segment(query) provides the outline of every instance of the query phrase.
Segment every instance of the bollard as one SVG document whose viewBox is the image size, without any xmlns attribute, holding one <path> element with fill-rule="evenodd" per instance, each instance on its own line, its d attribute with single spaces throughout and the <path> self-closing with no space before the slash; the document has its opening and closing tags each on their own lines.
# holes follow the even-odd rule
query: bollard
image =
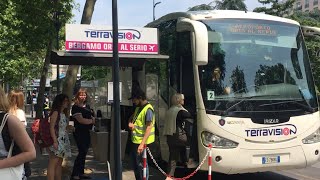
<svg viewBox="0 0 320 180">
<path fill-rule="evenodd" d="M 143 180 L 146 180 L 147 172 L 147 158 L 146 149 L 146 145 L 144 145 L 143 156 Z"/>
<path fill-rule="evenodd" d="M 212 146 L 210 143 L 209 147 L 209 151 L 208 162 L 208 180 L 211 180 L 211 174 L 212 168 L 211 170 L 212 166 L 211 168 L 212 164 L 212 155 L 211 148 L 212 150 Z"/>
</svg>

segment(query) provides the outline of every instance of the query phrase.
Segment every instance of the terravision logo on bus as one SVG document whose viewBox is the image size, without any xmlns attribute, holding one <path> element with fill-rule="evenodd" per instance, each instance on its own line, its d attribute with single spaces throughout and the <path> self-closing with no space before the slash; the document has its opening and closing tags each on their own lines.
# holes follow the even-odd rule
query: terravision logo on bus
<svg viewBox="0 0 320 180">
<path fill-rule="evenodd" d="M 281 125 L 273 126 L 261 128 L 254 128 L 245 130 L 247 137 L 251 137 L 268 136 L 284 136 L 293 135 L 297 133 L 297 129 L 295 125 L 291 124 L 285 124 Z"/>
<path fill-rule="evenodd" d="M 112 30 L 103 30 L 89 29 L 84 31 L 86 38 L 95 38 L 108 39 L 112 39 L 113 37 L 113 35 Z M 118 36 L 119 39 L 130 40 L 139 40 L 141 37 L 141 32 L 135 29 L 119 29 Z"/>
</svg>

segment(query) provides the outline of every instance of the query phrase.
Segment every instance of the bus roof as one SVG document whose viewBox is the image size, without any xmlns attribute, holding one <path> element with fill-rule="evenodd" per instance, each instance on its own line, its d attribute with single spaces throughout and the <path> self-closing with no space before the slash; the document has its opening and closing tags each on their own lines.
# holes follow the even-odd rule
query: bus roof
<svg viewBox="0 0 320 180">
<path fill-rule="evenodd" d="M 233 18 L 240 19 L 252 19 L 267 20 L 281 22 L 292 24 L 300 25 L 298 22 L 293 20 L 276 16 L 274 16 L 262 13 L 250 12 L 241 11 L 233 10 L 205 10 L 203 11 L 197 11 L 177 12 L 171 13 L 164 16 L 146 25 L 148 27 L 153 27 L 161 23 L 162 22 L 170 20 L 177 19 L 180 17 L 183 17 L 188 18 L 194 20 L 215 19 L 235 19 Z"/>
</svg>

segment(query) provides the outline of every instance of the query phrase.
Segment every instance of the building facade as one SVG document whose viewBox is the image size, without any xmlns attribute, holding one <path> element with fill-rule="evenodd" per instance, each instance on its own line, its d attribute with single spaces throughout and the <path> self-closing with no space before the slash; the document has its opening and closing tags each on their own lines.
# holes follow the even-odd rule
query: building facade
<svg viewBox="0 0 320 180">
<path fill-rule="evenodd" d="M 317 9 L 320 10 L 320 0 L 296 0 L 295 4 L 293 8 L 294 8 L 294 11 L 298 11 L 309 12 L 313 11 Z"/>
</svg>

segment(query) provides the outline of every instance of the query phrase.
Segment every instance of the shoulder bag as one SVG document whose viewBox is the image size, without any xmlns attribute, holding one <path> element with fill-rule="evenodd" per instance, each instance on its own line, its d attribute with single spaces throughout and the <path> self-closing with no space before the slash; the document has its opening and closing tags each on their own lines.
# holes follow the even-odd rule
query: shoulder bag
<svg viewBox="0 0 320 180">
<path fill-rule="evenodd" d="M 0 175 L 1 179 L 10 180 L 20 180 L 22 179 L 23 169 L 23 164 L 22 164 L 15 167 L 11 167 L 2 169 L 0 169 Z M 0 136 L 1 134 L 3 129 L 7 121 L 9 115 L 6 113 L 3 118 L 0 128 Z M 14 144 L 14 141 L 12 141 L 7 157 L 8 158 L 10 158 L 12 156 L 12 152 Z"/>
</svg>

